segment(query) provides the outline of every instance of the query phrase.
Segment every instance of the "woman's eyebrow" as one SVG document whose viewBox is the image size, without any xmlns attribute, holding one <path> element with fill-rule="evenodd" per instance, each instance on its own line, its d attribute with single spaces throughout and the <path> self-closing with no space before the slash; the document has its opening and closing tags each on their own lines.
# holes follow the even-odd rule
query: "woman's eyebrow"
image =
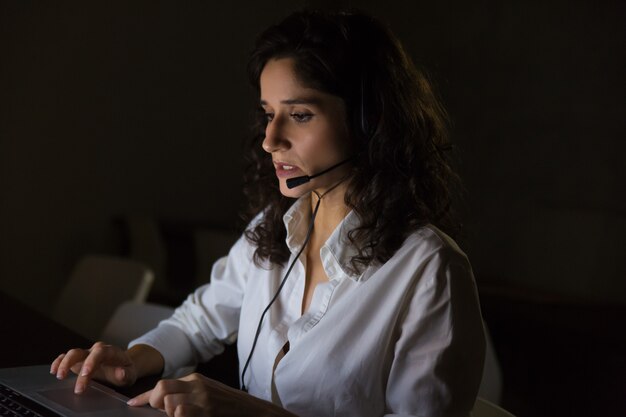
<svg viewBox="0 0 626 417">
<path fill-rule="evenodd" d="M 311 97 L 304 97 L 300 98 L 296 98 L 283 100 L 280 101 L 281 104 L 291 105 L 296 104 L 300 104 L 319 105 L 321 100 L 319 98 Z M 263 106 L 268 105 L 267 101 L 265 100 L 260 100 L 260 104 Z"/>
</svg>

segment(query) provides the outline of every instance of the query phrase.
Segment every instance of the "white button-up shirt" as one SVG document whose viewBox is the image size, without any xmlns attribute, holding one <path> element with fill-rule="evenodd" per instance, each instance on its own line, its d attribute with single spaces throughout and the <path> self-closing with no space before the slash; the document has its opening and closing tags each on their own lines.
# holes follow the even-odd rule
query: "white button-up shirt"
<svg viewBox="0 0 626 417">
<path fill-rule="evenodd" d="M 329 281 L 316 286 L 308 312 L 301 313 L 305 284 L 305 256 L 297 261 L 278 298 L 263 321 L 258 342 L 245 375 L 245 382 L 250 394 L 276 403 L 300 416 L 320 417 L 325 416 L 466 416 L 473 406 L 483 370 L 484 340 L 482 321 L 472 272 L 467 258 L 451 239 L 433 226 L 423 227 L 409 236 L 398 251 L 385 264 L 369 267 L 360 275 L 352 275 L 347 267 L 355 252 L 346 234 L 358 224 L 358 217 L 352 211 L 336 229 L 320 251 L 321 260 Z M 133 342 L 151 345 L 161 352 L 165 360 L 164 376 L 173 375 L 177 369 L 207 360 L 222 352 L 224 343 L 237 341 L 240 371 L 249 355 L 261 314 L 275 293 L 286 270 L 304 241 L 310 217 L 310 198 L 299 199 L 284 216 L 288 244 L 292 259 L 284 266 L 257 267 L 253 261 L 254 247 L 242 236 L 227 255 L 214 265 L 210 284 L 198 288 L 169 319 L 164 321 L 154 330 Z M 290 349 L 283 358 L 282 348 L 287 341 Z"/>
</svg>

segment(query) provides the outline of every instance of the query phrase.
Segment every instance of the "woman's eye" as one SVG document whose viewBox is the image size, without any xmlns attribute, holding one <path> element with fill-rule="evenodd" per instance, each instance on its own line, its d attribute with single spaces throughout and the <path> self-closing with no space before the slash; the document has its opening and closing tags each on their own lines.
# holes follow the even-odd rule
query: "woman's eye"
<svg viewBox="0 0 626 417">
<path fill-rule="evenodd" d="M 273 120 L 274 116 L 274 114 L 272 113 L 265 113 L 264 115 L 266 122 L 271 122 Z"/>
<path fill-rule="evenodd" d="M 313 116 L 312 114 L 308 113 L 291 113 L 290 116 L 298 123 L 304 123 L 309 121 Z"/>
</svg>

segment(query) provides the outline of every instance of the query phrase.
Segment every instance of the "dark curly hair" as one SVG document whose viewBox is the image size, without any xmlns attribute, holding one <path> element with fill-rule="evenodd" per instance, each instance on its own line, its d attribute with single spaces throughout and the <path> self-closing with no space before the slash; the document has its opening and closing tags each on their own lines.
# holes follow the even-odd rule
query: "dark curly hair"
<svg viewBox="0 0 626 417">
<path fill-rule="evenodd" d="M 344 201 L 359 217 L 361 225 L 347 234 L 359 252 L 351 261 L 352 270 L 357 273 L 370 264 L 386 262 L 401 245 L 408 235 L 423 225 L 432 223 L 453 236 L 457 228 L 451 212 L 452 190 L 458 179 L 449 164 L 446 150 L 450 149 L 447 131 L 447 116 L 425 75 L 416 69 L 399 42 L 389 30 L 373 18 L 358 12 L 340 12 L 330 13 L 305 11 L 295 13 L 260 34 L 250 57 L 247 71 L 251 82 L 258 93 L 260 75 L 266 63 L 271 59 L 290 58 L 294 60 L 297 76 L 304 85 L 340 97 L 345 102 L 350 132 L 355 141 L 358 152 L 352 161 L 352 171 Z M 244 193 L 249 202 L 243 220 L 250 221 L 263 210 L 261 220 L 245 232 L 247 239 L 256 246 L 255 260 L 258 264 L 267 260 L 274 264 L 285 264 L 290 254 L 285 242 L 286 233 L 282 217 L 295 200 L 284 196 L 280 193 L 270 155 L 260 148 L 265 135 L 266 120 L 260 109 L 246 160 Z"/>
</svg>

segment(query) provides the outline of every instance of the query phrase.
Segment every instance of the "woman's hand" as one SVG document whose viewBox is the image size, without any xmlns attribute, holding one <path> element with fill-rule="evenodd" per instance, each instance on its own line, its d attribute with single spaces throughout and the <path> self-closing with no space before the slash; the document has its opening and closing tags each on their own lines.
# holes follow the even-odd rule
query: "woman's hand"
<svg viewBox="0 0 626 417">
<path fill-rule="evenodd" d="M 50 372 L 56 375 L 58 379 L 64 379 L 70 371 L 78 375 L 75 386 L 75 391 L 78 395 L 83 392 L 92 378 L 110 383 L 117 386 L 125 386 L 132 385 L 138 378 L 146 375 L 159 373 L 163 368 L 163 359 L 160 353 L 150 346 L 144 345 L 137 345 L 128 350 L 124 350 L 118 347 L 106 344 L 102 342 L 97 342 L 89 349 L 72 349 L 56 358 L 52 364 Z"/>
<path fill-rule="evenodd" d="M 142 406 L 148 404 L 154 408 L 164 410 L 169 417 L 218 416 L 222 417 L 249 416 L 286 416 L 294 417 L 293 414 L 273 404 L 198 374 L 192 374 L 177 380 L 160 380 L 154 388 L 128 401 L 130 406 Z"/>
<path fill-rule="evenodd" d="M 70 371 L 78 375 L 75 386 L 75 393 L 82 393 L 85 389 L 92 378 L 108 382 L 118 386 L 132 385 L 137 378 L 137 372 L 133 361 L 127 351 L 115 346 L 105 344 L 102 342 L 97 342 L 89 350 L 81 349 L 72 349 L 56 358 L 52 364 L 50 372 L 56 375 L 58 379 L 63 379 L 68 375 Z"/>
</svg>

